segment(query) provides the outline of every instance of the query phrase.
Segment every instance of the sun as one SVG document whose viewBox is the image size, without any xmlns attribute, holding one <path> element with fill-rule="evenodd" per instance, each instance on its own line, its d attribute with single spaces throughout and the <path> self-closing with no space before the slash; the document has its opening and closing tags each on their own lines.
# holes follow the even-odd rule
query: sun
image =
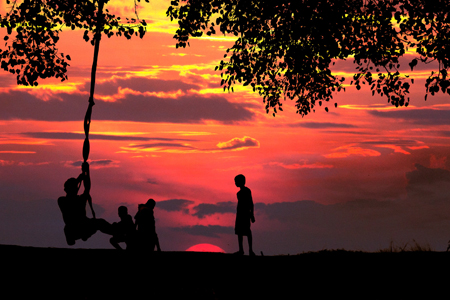
<svg viewBox="0 0 450 300">
<path fill-rule="evenodd" d="M 201 243 L 203 244 L 199 244 L 189 247 L 191 248 L 186 249 L 186 251 L 203 252 L 214 252 L 225 253 L 225 251 L 219 247 L 211 244 L 205 243 Z"/>
</svg>

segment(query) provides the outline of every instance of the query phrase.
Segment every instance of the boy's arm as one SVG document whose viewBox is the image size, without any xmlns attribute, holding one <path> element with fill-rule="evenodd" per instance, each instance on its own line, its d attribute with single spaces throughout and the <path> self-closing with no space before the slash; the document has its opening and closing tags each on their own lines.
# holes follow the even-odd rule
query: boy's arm
<svg viewBox="0 0 450 300">
<path fill-rule="evenodd" d="M 249 190 L 250 205 L 250 209 L 251 221 L 253 223 L 255 223 L 254 210 L 254 204 L 252 198 L 251 191 Z"/>
<path fill-rule="evenodd" d="M 82 163 L 82 171 L 84 190 L 84 194 L 89 194 L 91 185 L 89 169 L 89 165 L 87 162 L 83 162 L 85 163 Z"/>
<path fill-rule="evenodd" d="M 77 195 L 79 190 L 81 186 L 81 184 L 82 182 L 84 177 L 84 173 L 83 172 L 77 177 L 76 181 L 77 179 Z"/>
</svg>

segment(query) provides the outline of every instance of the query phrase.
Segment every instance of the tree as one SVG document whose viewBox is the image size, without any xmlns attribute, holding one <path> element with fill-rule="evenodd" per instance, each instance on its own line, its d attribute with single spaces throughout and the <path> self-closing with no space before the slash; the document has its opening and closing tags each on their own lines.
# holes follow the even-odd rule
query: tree
<svg viewBox="0 0 450 300">
<path fill-rule="evenodd" d="M 65 27 L 73 29 L 84 29 L 83 38 L 86 42 L 90 41 L 94 48 L 94 54 L 91 75 L 91 80 L 89 104 L 84 121 L 84 129 L 86 137 L 83 146 L 83 156 L 85 163 L 89 155 L 89 129 L 91 121 L 92 108 L 94 104 L 94 96 L 96 72 L 100 41 L 103 34 L 109 37 L 115 35 L 124 36 L 128 39 L 135 35 L 141 38 L 146 34 L 146 20 L 128 19 L 122 24 L 120 17 L 110 14 L 103 6 L 110 0 L 25 0 L 20 3 L 16 0 L 12 1 L 7 0 L 7 4 L 11 5 L 9 12 L 0 19 L 0 26 L 7 28 L 7 34 L 4 38 L 6 49 L 0 50 L 1 68 L 15 74 L 19 85 L 32 86 L 38 86 L 38 80 L 52 77 L 59 78 L 63 81 L 67 79 L 67 69 L 70 56 L 59 52 L 57 46 L 59 39 L 59 34 Z M 135 9 L 137 4 L 134 0 Z"/>
<path fill-rule="evenodd" d="M 124 22 L 118 17 L 109 13 L 108 10 L 104 11 L 103 7 L 110 0 L 24 0 L 20 2 L 7 0 L 7 4 L 11 6 L 6 15 L 1 17 L 0 26 L 7 28 L 7 34 L 4 38 L 6 49 L 0 50 L 1 68 L 16 75 L 18 85 L 38 86 L 38 80 L 53 77 L 60 78 L 62 82 L 68 78 L 66 74 L 70 55 L 58 52 L 57 43 L 59 39 L 59 33 L 65 28 L 84 30 L 83 39 L 93 45 L 99 44 L 102 33 L 109 37 L 114 35 L 124 36 L 128 39 L 134 35 L 144 37 L 146 25 L 145 20 L 128 19 Z"/>
<path fill-rule="evenodd" d="M 388 102 L 396 106 L 409 106 L 408 94 L 414 79 L 400 73 L 400 59 L 409 50 L 414 50 L 418 56 L 408 63 L 412 71 L 419 61 L 425 63 L 439 61 L 439 71 L 431 73 L 426 82 L 425 101 L 428 94 L 434 94 L 440 91 L 450 93 L 450 82 L 447 76 L 450 65 L 450 4 L 444 0 L 429 1 L 423 0 L 322 0 L 173 0 L 166 14 L 173 20 L 178 20 L 179 27 L 174 37 L 177 41 L 177 47 L 186 47 L 189 43 L 189 38 L 213 35 L 218 31 L 226 35 L 235 35 L 236 39 L 233 46 L 227 49 L 223 59 L 215 69 L 221 71 L 223 90 L 233 90 L 235 84 L 249 85 L 262 96 L 267 113 L 272 110 L 274 116 L 282 107 L 281 98 L 295 100 L 297 113 L 305 116 L 323 103 L 332 100 L 335 93 L 345 91 L 343 84 L 346 78 L 333 75 L 331 69 L 337 60 L 353 60 L 357 68 L 350 83 L 360 90 L 363 83 L 370 85 L 372 96 L 376 93 L 386 97 Z"/>
<path fill-rule="evenodd" d="M 135 19 L 128 20 L 124 23 L 117 17 L 104 10 L 104 5 L 110 0 L 25 0 L 20 3 L 16 0 L 11 2 L 7 0 L 7 4 L 11 4 L 10 10 L 5 16 L 1 17 L 0 26 L 7 28 L 7 34 L 4 38 L 6 49 L 0 50 L 1 68 L 15 74 L 19 85 L 38 86 L 38 80 L 52 77 L 61 78 L 61 82 L 67 79 L 67 69 L 70 56 L 59 52 L 56 45 L 59 40 L 59 34 L 64 27 L 84 29 L 83 40 L 90 41 L 94 48 L 89 103 L 84 120 L 85 137 L 82 153 L 84 161 L 83 166 L 87 165 L 90 150 L 89 137 L 92 109 L 94 102 L 95 81 L 100 42 L 103 33 L 109 37 L 113 35 L 124 36 L 129 39 L 134 35 L 144 37 L 146 24 L 144 20 L 139 21 Z M 88 176 L 88 180 L 84 180 L 85 192 L 87 191 L 89 204 L 92 210 L 91 199 L 89 194 L 91 183 Z M 85 167 L 84 172 L 89 169 Z M 135 9 L 137 4 L 135 0 Z"/>
</svg>

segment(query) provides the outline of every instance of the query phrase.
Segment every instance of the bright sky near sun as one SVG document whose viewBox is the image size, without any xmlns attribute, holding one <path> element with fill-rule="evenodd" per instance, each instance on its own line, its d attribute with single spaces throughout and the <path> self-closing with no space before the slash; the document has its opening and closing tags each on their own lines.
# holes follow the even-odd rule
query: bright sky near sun
<svg viewBox="0 0 450 300">
<path fill-rule="evenodd" d="M 117 206 L 126 205 L 133 217 L 139 204 L 150 198 L 156 199 L 156 226 L 162 250 L 179 251 L 204 243 L 218 246 L 226 252 L 237 252 L 237 239 L 234 233 L 237 188 L 234 184 L 234 176 L 243 173 L 253 194 L 256 222 L 252 226 L 255 253 L 281 254 L 337 248 L 372 251 L 387 247 L 391 241 L 402 244 L 414 240 L 420 243 L 428 243 L 437 250 L 444 250 L 450 237 L 447 189 L 450 179 L 448 156 L 450 144 L 450 108 L 448 95 L 439 94 L 424 101 L 424 80 L 435 66 L 425 65 L 410 73 L 415 79 L 409 108 L 394 108 L 383 97 L 373 96 L 368 88 L 347 87 L 346 92 L 334 95 L 339 107 L 330 102 L 328 114 L 322 106 L 304 118 L 296 114 L 294 102 L 284 102 L 284 110 L 275 117 L 266 114 L 261 97 L 244 87 L 235 87 L 235 93 L 222 92 L 219 73 L 213 70 L 234 40 L 218 35 L 213 38 L 191 39 L 189 49 L 176 49 L 173 37 L 177 24 L 166 17 L 165 12 L 171 1 L 152 0 L 150 4 L 142 2 L 138 10 L 139 17 L 148 21 L 148 31 L 143 39 L 116 37 L 101 39 L 95 101 L 92 114 L 90 159 L 92 183 L 91 193 L 98 216 L 112 222 L 118 221 Z M 72 57 L 68 81 L 48 80 L 33 88 L 17 86 L 14 76 L 0 71 L 0 243 L 50 247 L 66 247 L 61 216 L 56 203 L 57 198 L 64 195 L 63 186 L 65 179 L 79 175 L 82 157 L 83 119 L 87 108 L 93 47 L 82 39 L 82 31 L 67 31 L 61 34 L 60 51 Z M 111 0 L 107 7 L 111 13 L 134 17 L 133 1 Z M 110 247 L 107 237 L 99 233 L 86 243 L 78 242 L 75 247 Z M 351 61 L 336 62 L 335 72 L 350 79 L 355 67 Z"/>
</svg>

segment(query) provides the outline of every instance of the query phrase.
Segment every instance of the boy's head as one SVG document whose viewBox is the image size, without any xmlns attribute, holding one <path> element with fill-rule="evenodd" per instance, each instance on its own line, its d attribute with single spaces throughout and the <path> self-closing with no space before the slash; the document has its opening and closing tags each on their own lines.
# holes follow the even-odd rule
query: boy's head
<svg viewBox="0 0 450 300">
<path fill-rule="evenodd" d="M 241 187 L 245 186 L 245 182 L 246 180 L 244 175 L 240 174 L 238 175 L 234 178 L 235 182 L 235 184 L 237 187 Z"/>
<path fill-rule="evenodd" d="M 68 195 L 73 195 L 78 193 L 78 182 L 76 178 L 69 178 L 64 184 L 64 190 L 67 194 Z"/>
<path fill-rule="evenodd" d="M 128 210 L 126 206 L 120 206 L 118 209 L 118 213 L 119 217 L 122 217 L 127 215 L 128 214 Z"/>
<path fill-rule="evenodd" d="M 150 209 L 154 209 L 154 208 L 156 204 L 155 200 L 151 199 L 150 199 L 146 202 L 145 206 Z"/>
</svg>

